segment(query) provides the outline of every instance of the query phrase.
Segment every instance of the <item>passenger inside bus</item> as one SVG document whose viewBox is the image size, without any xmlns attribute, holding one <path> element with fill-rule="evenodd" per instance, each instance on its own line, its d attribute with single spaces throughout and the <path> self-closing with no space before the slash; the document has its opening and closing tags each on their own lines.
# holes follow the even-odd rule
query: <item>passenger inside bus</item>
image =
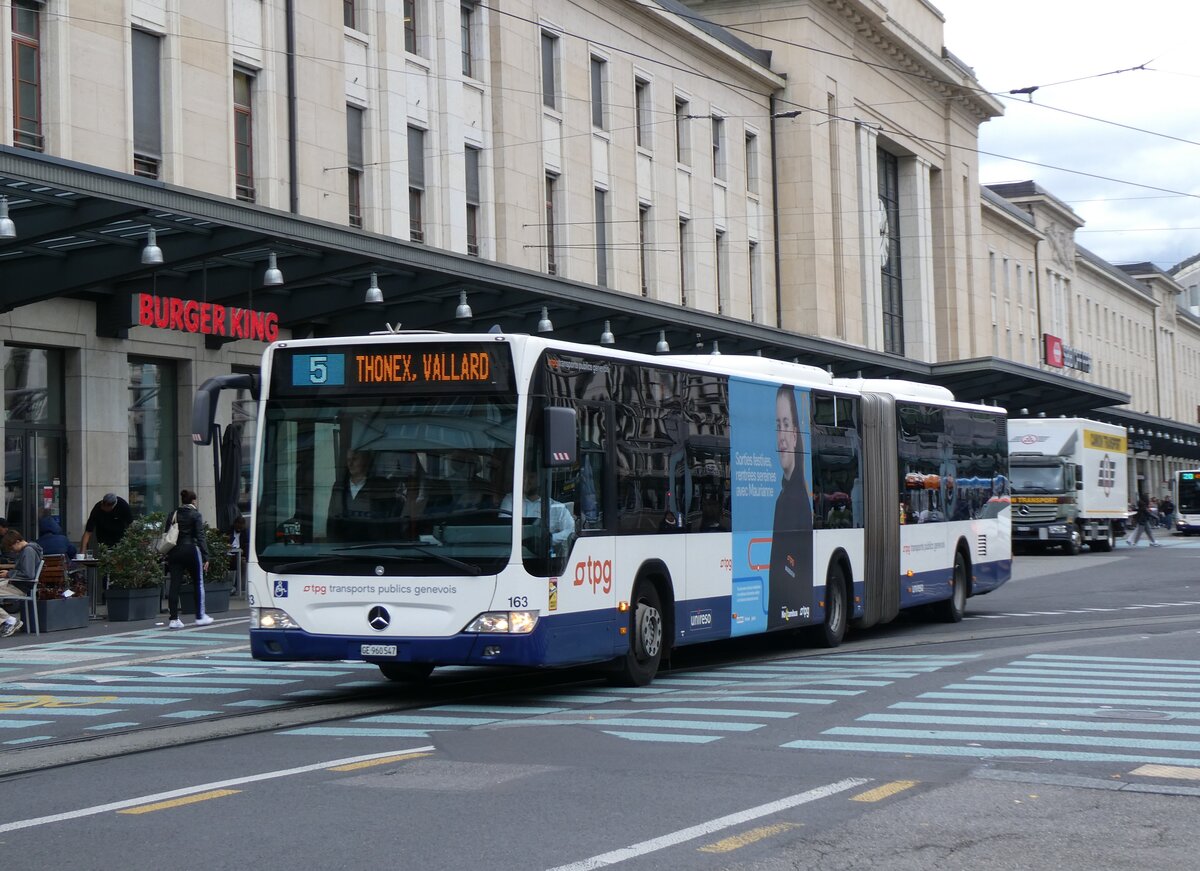
<svg viewBox="0 0 1200 871">
<path fill-rule="evenodd" d="M 396 513 L 395 488 L 386 478 L 372 474 L 374 456 L 370 452 L 352 449 L 347 454 L 345 473 L 335 483 L 331 494 L 327 528 L 329 539 L 337 541 L 368 541 L 381 538 L 381 524 Z"/>
</svg>

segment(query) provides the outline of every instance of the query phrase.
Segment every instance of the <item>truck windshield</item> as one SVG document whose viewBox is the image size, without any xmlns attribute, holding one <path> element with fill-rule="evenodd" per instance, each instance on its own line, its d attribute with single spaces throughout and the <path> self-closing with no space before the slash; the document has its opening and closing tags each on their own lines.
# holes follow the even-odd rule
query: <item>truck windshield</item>
<svg viewBox="0 0 1200 871">
<path fill-rule="evenodd" d="M 381 566 L 385 576 L 471 576 L 496 573 L 508 561 L 513 539 L 512 518 L 498 511 L 502 498 L 511 491 L 516 423 L 515 396 L 457 394 L 450 396 L 351 396 L 270 399 L 265 408 L 260 484 L 254 513 L 256 552 L 261 566 L 269 571 L 342 575 L 378 574 Z"/>
<path fill-rule="evenodd" d="M 1064 479 L 1064 467 L 1055 465 L 1035 466 L 1028 466 L 1012 463 L 1010 469 L 1012 489 L 1014 493 L 1060 493 L 1066 490 Z"/>
</svg>

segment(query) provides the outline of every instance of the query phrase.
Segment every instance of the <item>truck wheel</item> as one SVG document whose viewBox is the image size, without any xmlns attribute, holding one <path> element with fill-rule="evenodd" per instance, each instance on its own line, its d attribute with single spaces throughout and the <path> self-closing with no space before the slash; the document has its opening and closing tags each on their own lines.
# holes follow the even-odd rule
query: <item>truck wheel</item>
<svg viewBox="0 0 1200 871">
<path fill-rule="evenodd" d="M 1063 550 L 1065 554 L 1073 556 L 1080 554 L 1083 541 L 1082 534 L 1078 527 L 1073 525 L 1071 528 L 1069 540 L 1063 546 Z"/>
<path fill-rule="evenodd" d="M 1110 552 L 1115 548 L 1116 540 L 1115 532 L 1111 523 L 1106 526 L 1106 536 L 1103 540 L 1093 541 L 1090 545 L 1090 549 L 1094 552 Z"/>
</svg>

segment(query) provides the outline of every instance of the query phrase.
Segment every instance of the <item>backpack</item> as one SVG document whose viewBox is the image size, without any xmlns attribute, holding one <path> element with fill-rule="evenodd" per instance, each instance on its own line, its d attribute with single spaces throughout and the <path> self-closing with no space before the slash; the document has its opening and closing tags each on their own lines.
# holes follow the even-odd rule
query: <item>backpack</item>
<svg viewBox="0 0 1200 871">
<path fill-rule="evenodd" d="M 173 550 L 178 543 L 179 533 L 179 528 L 177 512 L 173 512 L 171 516 L 168 520 L 164 532 L 160 534 L 155 543 L 155 548 L 159 554 L 166 554 Z"/>
</svg>

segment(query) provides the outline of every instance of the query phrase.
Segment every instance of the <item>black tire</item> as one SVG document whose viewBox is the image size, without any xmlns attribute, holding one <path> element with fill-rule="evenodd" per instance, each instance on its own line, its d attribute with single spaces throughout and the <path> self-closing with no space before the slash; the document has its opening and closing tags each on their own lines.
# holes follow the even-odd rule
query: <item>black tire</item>
<svg viewBox="0 0 1200 871">
<path fill-rule="evenodd" d="M 837 648 L 844 639 L 848 621 L 847 617 L 849 610 L 845 575 L 840 563 L 832 561 L 827 570 L 825 592 L 825 620 L 818 631 L 817 638 L 819 644 L 828 648 Z"/>
<path fill-rule="evenodd" d="M 1107 525 L 1107 534 L 1105 539 L 1091 542 L 1090 549 L 1093 552 L 1109 552 L 1115 549 L 1116 541 L 1116 535 L 1111 523 Z"/>
<path fill-rule="evenodd" d="M 1083 542 L 1082 534 L 1078 526 L 1072 525 L 1070 532 L 1070 538 L 1063 546 L 1063 554 L 1074 556 L 1081 553 Z"/>
<path fill-rule="evenodd" d="M 968 581 L 966 560 L 961 551 L 956 551 L 953 570 L 952 587 L 952 594 L 950 598 L 938 603 L 935 607 L 938 618 L 944 622 L 951 623 L 960 622 L 963 618 L 965 611 Z"/>
<path fill-rule="evenodd" d="M 417 683 L 424 682 L 433 673 L 434 665 L 427 663 L 378 663 L 379 668 L 384 677 L 391 681 L 406 683 Z"/>
<path fill-rule="evenodd" d="M 661 601 L 657 588 L 647 580 L 639 580 L 635 586 L 629 614 L 629 650 L 614 662 L 614 669 L 609 675 L 609 682 L 616 686 L 636 687 L 648 685 L 656 675 L 662 659 L 665 640 Z"/>
</svg>

